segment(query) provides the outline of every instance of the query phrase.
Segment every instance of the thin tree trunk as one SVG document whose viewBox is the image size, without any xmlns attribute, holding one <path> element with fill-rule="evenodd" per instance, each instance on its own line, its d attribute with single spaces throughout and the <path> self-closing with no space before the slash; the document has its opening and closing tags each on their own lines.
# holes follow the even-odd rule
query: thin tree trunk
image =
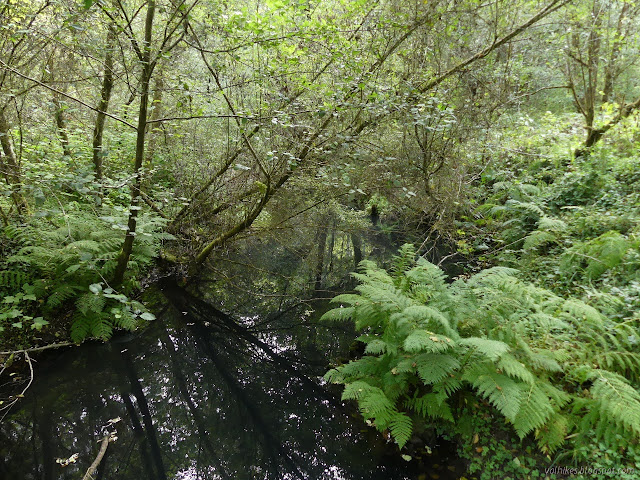
<svg viewBox="0 0 640 480">
<path fill-rule="evenodd" d="M 351 233 L 351 238 L 353 246 L 354 262 L 355 269 L 363 259 L 362 250 L 362 241 L 360 236 L 356 233 Z"/>
<path fill-rule="evenodd" d="M 162 118 L 163 108 L 164 72 L 162 68 L 159 69 L 155 79 L 153 91 L 153 97 L 151 105 L 150 123 L 161 118 Z M 161 130 L 160 123 L 151 123 L 151 127 L 149 131 L 148 143 L 145 158 L 145 165 L 149 167 L 153 164 L 153 158 L 157 147 L 158 135 Z"/>
<path fill-rule="evenodd" d="M 56 128 L 56 132 L 59 138 L 63 151 L 64 156 L 71 157 L 71 152 L 64 111 L 67 109 L 62 99 L 66 96 L 68 89 L 68 85 L 65 81 L 58 88 L 52 90 L 52 101 L 54 108 L 54 119 Z M 71 58 L 69 64 L 65 64 L 61 59 L 59 67 L 55 64 L 56 50 L 54 50 L 47 62 L 47 83 L 53 84 L 55 80 L 53 72 L 73 69 L 73 59 Z"/>
<path fill-rule="evenodd" d="M 632 103 L 625 105 L 613 119 L 601 127 L 590 130 L 584 144 L 576 149 L 574 153 L 575 158 L 583 157 L 588 154 L 591 149 L 604 135 L 608 131 L 630 115 L 632 113 L 640 108 L 640 97 Z"/>
<path fill-rule="evenodd" d="M 149 0 L 145 23 L 145 38 L 142 62 L 143 68 L 141 82 L 141 88 L 139 114 L 137 130 L 136 150 L 134 168 L 135 179 L 131 189 L 131 203 L 127 229 L 122 249 L 118 258 L 113 280 L 114 285 L 119 286 L 123 282 L 129 259 L 132 253 L 137 224 L 137 219 L 141 197 L 142 170 L 145 154 L 145 146 L 148 110 L 149 92 L 149 83 L 156 63 L 151 61 L 151 50 L 152 30 L 155 11 L 155 0 Z"/>
<path fill-rule="evenodd" d="M 54 112 L 54 116 L 56 124 L 56 128 L 63 150 L 63 155 L 69 157 L 70 157 L 72 153 L 69 144 L 69 138 L 68 138 L 66 121 L 64 116 L 65 106 L 58 94 L 54 93 L 52 99 L 55 111 Z"/>
<path fill-rule="evenodd" d="M 83 478 L 83 480 L 93 480 L 93 474 L 96 470 L 102 461 L 106 453 L 111 436 L 112 435 L 108 434 L 102 439 L 99 451 L 94 461 L 90 466 Z"/>
<path fill-rule="evenodd" d="M 105 113 L 109 106 L 113 85 L 113 50 L 116 38 L 114 27 L 110 25 L 107 32 L 105 62 L 104 67 L 104 73 L 101 92 L 101 98 L 97 108 L 98 109 L 93 136 L 93 158 L 96 180 L 101 181 L 103 174 L 103 161 L 104 157 L 103 148 L 103 135 L 106 117 Z"/>
<path fill-rule="evenodd" d="M 614 80 L 616 76 L 617 64 L 622 44 L 624 34 L 623 30 L 625 23 L 625 18 L 631 4 L 625 2 L 621 10 L 618 20 L 616 30 L 613 35 L 614 35 L 610 56 L 605 67 L 605 77 L 603 85 L 602 102 L 605 103 L 610 101 L 613 92 Z"/>
<path fill-rule="evenodd" d="M 314 270 L 315 276 L 314 292 L 317 294 L 322 288 L 322 284 L 325 256 L 327 237 L 327 223 L 325 218 L 320 226 L 316 237 L 317 241 L 317 254 L 315 268 Z"/>
<path fill-rule="evenodd" d="M 21 175 L 20 166 L 16 156 L 11 138 L 10 126 L 6 117 L 3 109 L 0 109 L 0 143 L 4 154 L 3 158 L 2 167 L 6 181 L 12 187 L 12 199 L 19 213 L 23 213 L 27 209 L 27 204 L 22 194 L 21 187 Z"/>
</svg>

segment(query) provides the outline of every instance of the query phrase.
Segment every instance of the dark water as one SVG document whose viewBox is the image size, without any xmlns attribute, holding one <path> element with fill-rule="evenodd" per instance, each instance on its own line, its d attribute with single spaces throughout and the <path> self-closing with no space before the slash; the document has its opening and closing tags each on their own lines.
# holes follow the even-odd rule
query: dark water
<svg viewBox="0 0 640 480">
<path fill-rule="evenodd" d="M 107 344 L 93 344 L 41 357 L 35 382 L 0 427 L 0 479 L 80 479 L 97 454 L 108 420 L 116 418 L 117 441 L 110 444 L 95 479 L 412 479 L 433 477 L 413 462 L 405 462 L 381 436 L 343 406 L 321 379 L 329 358 L 343 353 L 350 340 L 325 328 L 310 327 L 299 309 L 266 324 L 262 318 L 245 318 L 242 325 L 174 285 L 164 285 L 164 310 L 142 335 L 119 337 Z M 66 459 L 77 453 L 77 461 L 63 468 L 55 459 Z"/>
</svg>

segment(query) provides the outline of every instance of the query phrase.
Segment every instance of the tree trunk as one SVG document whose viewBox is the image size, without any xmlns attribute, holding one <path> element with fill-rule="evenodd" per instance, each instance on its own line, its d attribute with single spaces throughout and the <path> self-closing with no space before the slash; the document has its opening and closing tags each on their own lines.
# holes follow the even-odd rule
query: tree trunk
<svg viewBox="0 0 640 480">
<path fill-rule="evenodd" d="M 316 259 L 316 263 L 314 272 L 315 276 L 314 292 L 317 294 L 322 288 L 323 273 L 324 267 L 327 236 L 327 223 L 325 218 L 319 228 L 316 238 L 318 251 Z"/>
<path fill-rule="evenodd" d="M 581 146 L 575 149 L 574 154 L 575 158 L 583 157 L 588 154 L 591 148 L 612 128 L 640 108 L 640 97 L 632 103 L 625 105 L 615 117 L 606 124 L 599 128 L 593 129 L 589 131 L 585 143 Z"/>
<path fill-rule="evenodd" d="M 70 148 L 66 122 L 64 114 L 65 106 L 58 94 L 54 93 L 52 100 L 55 109 L 54 116 L 56 124 L 56 128 L 63 150 L 63 155 L 69 157 L 70 157 L 72 152 Z"/>
<path fill-rule="evenodd" d="M 355 268 L 357 268 L 359 264 L 363 259 L 362 250 L 362 241 L 360 236 L 356 233 L 352 233 L 351 238 L 353 246 L 354 264 Z"/>
<path fill-rule="evenodd" d="M 156 63 L 151 61 L 151 50 L 152 30 L 155 11 L 155 0 L 148 0 L 147 13 L 145 23 L 145 37 L 142 61 L 143 67 L 140 88 L 140 101 L 134 169 L 135 178 L 131 190 L 130 212 L 127 229 L 122 249 L 117 259 L 117 264 L 114 274 L 113 282 L 116 287 L 123 283 L 129 259 L 132 253 L 137 223 L 137 217 L 140 206 L 142 178 L 142 169 L 145 153 L 145 146 L 148 110 L 149 90 L 149 83 Z"/>
<path fill-rule="evenodd" d="M 609 58 L 605 66 L 605 76 L 603 85 L 602 102 L 606 103 L 610 101 L 613 92 L 614 80 L 617 75 L 617 62 L 619 57 L 624 35 L 625 18 L 629 9 L 630 4 L 625 2 L 619 15 L 616 30 L 614 33 L 613 44 Z"/>
<path fill-rule="evenodd" d="M 163 76 L 164 72 L 162 68 L 159 68 L 158 73 L 155 79 L 153 91 L 153 98 L 151 104 L 151 108 L 150 121 L 154 121 L 162 118 L 163 108 L 163 100 L 164 80 Z M 149 135 L 147 149 L 145 157 L 145 165 L 150 168 L 153 163 L 153 157 L 157 148 L 157 142 L 160 130 L 160 123 L 151 123 L 149 130 Z"/>
<path fill-rule="evenodd" d="M 101 93 L 101 98 L 97 108 L 99 111 L 97 114 L 93 136 L 93 158 L 96 180 L 101 181 L 103 174 L 103 161 L 104 157 L 103 148 L 103 135 L 106 117 L 105 113 L 109 106 L 113 85 L 113 50 L 116 38 L 113 25 L 110 25 L 107 32 L 104 72 Z"/>
<path fill-rule="evenodd" d="M 6 182 L 12 189 L 12 199 L 19 213 L 23 213 L 27 208 L 27 204 L 22 194 L 21 185 L 21 175 L 20 166 L 16 156 L 11 138 L 10 126 L 4 112 L 4 110 L 0 109 L 0 143 L 2 147 L 4 161 L 0 165 L 4 174 Z"/>
</svg>

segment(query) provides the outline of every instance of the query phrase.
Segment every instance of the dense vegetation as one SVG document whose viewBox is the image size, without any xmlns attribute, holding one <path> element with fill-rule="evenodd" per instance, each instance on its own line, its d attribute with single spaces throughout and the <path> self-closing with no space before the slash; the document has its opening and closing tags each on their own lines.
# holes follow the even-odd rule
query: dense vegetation
<svg viewBox="0 0 640 480">
<path fill-rule="evenodd" d="M 339 295 L 326 319 L 355 322 L 363 354 L 327 373 L 327 380 L 345 385 L 343 398 L 355 400 L 367 422 L 394 440 L 404 456 L 420 456 L 410 439 L 453 438 L 478 478 L 537 478 L 550 463 L 640 468 L 640 367 L 638 353 L 640 310 L 640 141 L 638 76 L 640 7 L 628 0 L 469 1 L 224 0 L 0 0 L 0 347 L 6 353 L 62 341 L 108 340 L 115 329 L 134 329 L 154 318 L 137 295 L 159 270 L 189 282 L 216 272 L 217 280 L 233 281 L 230 252 L 243 252 L 257 271 L 280 269 L 280 276 L 257 275 L 252 289 L 281 297 L 319 295 L 327 288 L 349 289 L 346 274 L 358 266 L 356 293 Z M 373 263 L 383 249 L 409 242 L 387 267 Z M 273 251 L 273 266 L 263 256 L 253 265 L 251 251 Z M 603 478 L 635 478 L 619 472 Z"/>
</svg>

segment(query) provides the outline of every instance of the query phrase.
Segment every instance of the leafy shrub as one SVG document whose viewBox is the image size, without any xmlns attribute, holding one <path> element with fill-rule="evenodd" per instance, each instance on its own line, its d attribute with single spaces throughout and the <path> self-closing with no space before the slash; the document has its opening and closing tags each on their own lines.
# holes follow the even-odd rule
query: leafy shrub
<svg viewBox="0 0 640 480">
<path fill-rule="evenodd" d="M 589 441 L 585 432 L 594 432 L 598 440 L 609 447 L 623 449 L 640 438 L 640 395 L 627 378 L 636 380 L 640 371 L 640 357 L 632 341 L 639 335 L 635 324 L 629 322 L 618 324 L 608 319 L 595 309 L 576 299 L 564 299 L 549 291 L 519 280 L 512 269 L 497 267 L 482 271 L 467 280 L 459 279 L 447 285 L 443 271 L 421 258 L 414 260 L 414 247 L 404 245 L 390 273 L 365 260 L 355 278 L 360 281 L 356 294 L 338 295 L 333 301 L 342 306 L 325 313 L 324 320 L 341 321 L 351 319 L 364 334 L 357 339 L 365 345 L 365 356 L 327 372 L 325 379 L 345 386 L 342 399 L 355 399 L 363 416 L 379 430 L 389 432 L 401 449 L 412 435 L 416 421 L 436 426 L 463 421 L 466 414 L 461 399 L 472 396 L 475 403 L 484 404 L 492 416 L 496 412 L 510 424 L 521 439 L 532 433 L 543 452 L 554 452 L 571 435 L 574 447 Z"/>
</svg>

